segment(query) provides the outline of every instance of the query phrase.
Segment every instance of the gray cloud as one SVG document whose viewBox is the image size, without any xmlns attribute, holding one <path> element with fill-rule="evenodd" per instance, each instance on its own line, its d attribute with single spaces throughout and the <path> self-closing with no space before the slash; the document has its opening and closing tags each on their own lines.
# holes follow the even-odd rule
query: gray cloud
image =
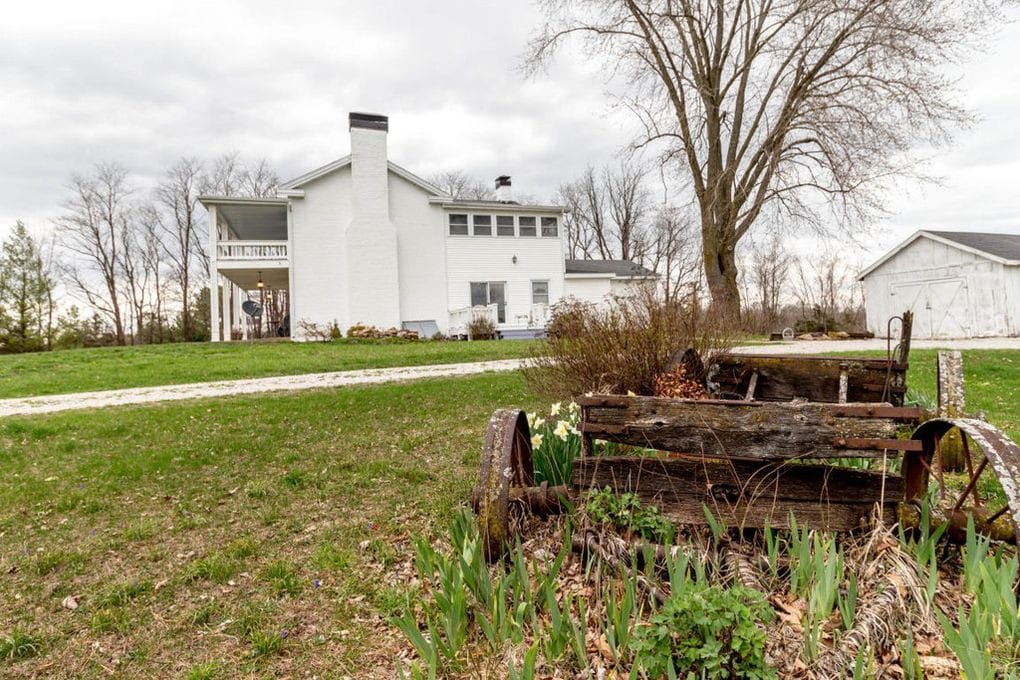
<svg viewBox="0 0 1020 680">
<path fill-rule="evenodd" d="M 181 155 L 211 156 L 230 150 L 268 158 L 284 177 L 299 174 L 347 152 L 346 112 L 365 109 L 391 115 L 390 157 L 414 171 L 426 175 L 442 168 L 462 168 L 484 180 L 507 171 L 520 191 L 544 198 L 590 163 L 609 161 L 633 136 L 636 124 L 627 114 L 611 110 L 602 78 L 582 60 L 564 54 L 545 74 L 526 81 L 518 68 L 529 33 L 540 25 L 541 17 L 525 3 L 485 0 L 453 0 L 440 3 L 299 1 L 177 2 L 35 2 L 6 7 L 0 40 L 0 233 L 19 218 L 43 228 L 58 211 L 68 177 L 100 160 L 113 160 L 130 168 L 143 188 Z M 1020 107 L 1020 93 L 1012 88 L 1020 75 L 1020 28 L 1007 24 L 985 54 L 963 68 L 963 98 L 982 119 L 937 156 L 932 170 L 946 178 L 938 189 L 909 186 L 891 202 L 892 216 L 876 233 L 876 252 L 923 226 L 1018 229 L 1020 161 L 1012 117 Z"/>
</svg>

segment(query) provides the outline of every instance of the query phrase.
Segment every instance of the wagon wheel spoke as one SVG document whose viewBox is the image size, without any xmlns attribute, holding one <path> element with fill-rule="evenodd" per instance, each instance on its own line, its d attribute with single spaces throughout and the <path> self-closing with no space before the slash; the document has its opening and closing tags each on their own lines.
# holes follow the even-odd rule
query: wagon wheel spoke
<svg viewBox="0 0 1020 680">
<path fill-rule="evenodd" d="M 950 525 L 950 532 L 957 538 L 964 537 L 970 519 L 977 530 L 998 540 L 1017 542 L 1020 534 L 1016 519 L 1020 514 L 1020 447 L 995 427 L 983 421 L 965 418 L 938 418 L 926 422 L 915 431 L 914 438 L 922 441 L 924 451 L 913 459 L 905 459 L 904 474 L 907 478 L 908 499 L 922 497 L 930 476 L 930 469 L 925 459 L 934 457 L 943 448 L 939 445 L 948 434 L 959 432 L 963 465 L 957 483 L 947 484 L 948 493 L 944 490 L 940 497 L 940 504 Z"/>
</svg>

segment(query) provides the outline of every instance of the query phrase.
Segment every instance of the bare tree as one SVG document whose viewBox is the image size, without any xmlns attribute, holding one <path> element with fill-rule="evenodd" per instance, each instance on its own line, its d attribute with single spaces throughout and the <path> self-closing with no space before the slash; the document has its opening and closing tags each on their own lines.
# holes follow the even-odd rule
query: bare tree
<svg viewBox="0 0 1020 680">
<path fill-rule="evenodd" d="M 69 186 L 70 195 L 63 205 L 65 213 L 55 221 L 64 247 L 75 259 L 65 270 L 72 289 L 90 305 L 109 319 L 113 326 L 116 345 L 126 345 L 126 336 L 119 283 L 122 237 L 128 216 L 130 190 L 125 169 L 115 164 L 99 163 L 90 175 L 74 175 Z"/>
<path fill-rule="evenodd" d="M 455 199 L 470 200 L 491 200 L 494 192 L 483 182 L 471 177 L 462 170 L 447 170 L 436 173 L 429 178 L 429 182 Z"/>
<path fill-rule="evenodd" d="M 766 242 L 752 242 L 748 268 L 742 273 L 750 285 L 751 289 L 744 299 L 753 304 L 752 314 L 745 314 L 747 324 L 758 332 L 770 332 L 774 329 L 780 318 L 784 296 L 794 258 L 785 248 L 781 236 L 778 232 L 772 232 Z"/>
<path fill-rule="evenodd" d="M 264 158 L 253 162 L 247 162 L 241 158 L 239 152 L 234 151 L 220 156 L 213 160 L 208 173 L 204 175 L 201 193 L 220 196 L 269 197 L 274 196 L 279 182 L 279 177 Z"/>
<path fill-rule="evenodd" d="M 159 226 L 162 247 L 181 298 L 181 338 L 187 340 L 193 338 L 192 305 L 192 284 L 195 278 L 201 279 L 201 273 L 208 270 L 208 254 L 205 248 L 207 229 L 205 221 L 198 216 L 198 196 L 204 180 L 202 164 L 196 158 L 182 158 L 168 170 L 154 191 L 154 204 L 148 219 Z"/>
<path fill-rule="evenodd" d="M 633 163 L 624 162 L 617 168 L 604 167 L 600 171 L 590 167 L 576 181 L 560 186 L 559 199 L 567 209 L 565 224 L 568 252 L 573 259 L 641 259 L 646 255 L 653 216 L 647 190 L 644 185 L 645 172 Z"/>
<path fill-rule="evenodd" d="M 701 284 L 701 269 L 699 240 L 693 223 L 680 209 L 667 205 L 660 208 L 653 222 L 648 251 L 645 262 L 650 269 L 659 273 L 662 278 L 661 284 L 666 301 L 690 299 L 697 295 Z"/>
<path fill-rule="evenodd" d="M 856 268 L 839 256 L 831 253 L 816 257 L 798 259 L 794 268 L 793 293 L 801 309 L 801 317 L 812 321 L 817 329 L 823 331 L 833 330 L 833 326 L 843 326 L 855 321 L 862 302 L 862 294 L 855 276 Z"/>
<path fill-rule="evenodd" d="M 152 261 L 145 253 L 147 245 L 143 228 L 139 217 L 140 209 L 129 210 L 127 217 L 121 224 L 120 247 L 117 261 L 118 277 L 131 310 L 131 322 L 132 328 L 131 337 L 132 345 L 143 341 L 142 334 L 144 328 L 153 271 L 150 265 Z"/>
<path fill-rule="evenodd" d="M 705 278 L 719 312 L 736 319 L 741 309 L 735 253 L 739 242 L 766 210 L 821 223 L 813 202 L 829 205 L 844 224 L 866 219 L 881 208 L 880 190 L 889 178 L 913 172 L 909 151 L 919 144 L 944 142 L 952 128 L 966 120 L 966 114 L 951 101 L 953 84 L 940 68 L 999 13 L 1002 0 L 738 0 L 542 0 L 548 23 L 532 41 L 529 64 L 536 68 L 568 37 L 579 35 L 590 58 L 603 60 L 610 72 L 623 75 L 629 87 L 624 99 L 645 124 L 646 134 L 637 144 L 666 143 L 665 161 L 678 161 L 689 177 L 699 210 Z"/>
</svg>

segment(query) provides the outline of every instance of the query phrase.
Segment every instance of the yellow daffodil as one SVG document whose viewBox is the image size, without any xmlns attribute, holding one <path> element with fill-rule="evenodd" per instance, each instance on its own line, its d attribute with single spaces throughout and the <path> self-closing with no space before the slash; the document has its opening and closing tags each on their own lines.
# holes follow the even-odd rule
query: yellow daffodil
<svg viewBox="0 0 1020 680">
<path fill-rule="evenodd" d="M 580 410 L 579 406 L 575 401 L 571 401 L 568 406 L 568 412 L 572 414 L 577 414 Z"/>
<path fill-rule="evenodd" d="M 534 412 L 526 414 L 526 418 L 530 428 L 534 428 L 537 415 L 537 413 Z"/>
<path fill-rule="evenodd" d="M 554 434 L 559 437 L 562 441 L 566 441 L 570 433 L 570 429 L 566 421 L 559 421 L 554 431 Z"/>
<path fill-rule="evenodd" d="M 550 415 L 554 417 L 560 413 L 561 409 L 561 402 L 557 402 L 552 405 L 550 411 Z"/>
<path fill-rule="evenodd" d="M 538 449 L 542 446 L 543 434 L 536 434 L 531 437 L 531 442 L 533 449 Z"/>
<path fill-rule="evenodd" d="M 534 422 L 530 425 L 531 429 L 537 429 L 544 425 L 546 421 L 543 418 L 536 415 Z"/>
</svg>

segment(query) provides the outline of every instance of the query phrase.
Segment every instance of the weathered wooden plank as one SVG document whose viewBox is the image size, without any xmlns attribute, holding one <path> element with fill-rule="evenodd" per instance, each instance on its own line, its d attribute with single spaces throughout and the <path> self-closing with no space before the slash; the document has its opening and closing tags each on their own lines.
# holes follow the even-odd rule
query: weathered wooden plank
<svg viewBox="0 0 1020 680">
<path fill-rule="evenodd" d="M 582 408 L 580 430 L 599 439 L 654 449 L 720 458 L 771 459 L 857 457 L 882 457 L 882 450 L 870 445 L 859 448 L 847 445 L 851 440 L 886 440 L 895 438 L 900 424 L 893 418 L 861 417 L 853 409 L 854 405 L 842 405 L 837 408 L 851 409 L 852 416 L 833 415 L 833 407 L 825 404 L 764 402 L 683 400 L 652 397 L 594 396 L 577 399 Z"/>
<path fill-rule="evenodd" d="M 891 369 L 888 360 L 821 356 L 791 356 L 735 354 L 719 358 L 710 374 L 710 380 L 720 385 L 722 390 L 736 398 L 746 395 L 752 377 L 756 372 L 755 399 L 762 401 L 787 401 L 798 398 L 816 402 L 838 403 L 842 394 L 841 383 L 845 380 L 845 400 L 851 402 L 880 402 L 884 391 L 887 399 L 897 406 L 902 405 L 902 396 L 906 390 L 904 376 L 908 365 L 894 360 Z"/>
<path fill-rule="evenodd" d="M 730 527 L 763 527 L 788 528 L 791 511 L 799 525 L 841 531 L 865 526 L 876 503 L 882 503 L 884 521 L 895 522 L 895 507 L 904 495 L 903 479 L 897 476 L 827 466 L 790 463 L 655 457 L 591 457 L 575 461 L 572 486 L 579 491 L 609 487 L 618 493 L 633 491 L 645 502 L 657 505 L 665 515 L 682 523 L 705 524 L 704 505 Z"/>
</svg>

